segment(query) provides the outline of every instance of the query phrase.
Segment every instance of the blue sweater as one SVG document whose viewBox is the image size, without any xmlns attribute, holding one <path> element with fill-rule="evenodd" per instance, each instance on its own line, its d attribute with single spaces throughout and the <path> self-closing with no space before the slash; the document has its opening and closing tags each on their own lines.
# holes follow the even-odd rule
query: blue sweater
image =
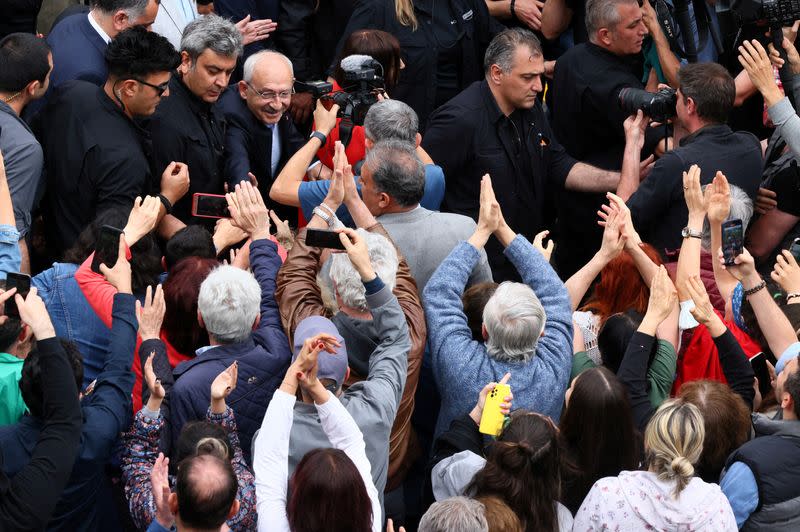
<svg viewBox="0 0 800 532">
<path fill-rule="evenodd" d="M 546 312 L 546 323 L 543 337 L 539 340 L 534 357 L 527 362 L 499 362 L 489 357 L 484 344 L 473 340 L 461 302 L 461 295 L 474 266 L 480 258 L 478 250 L 468 243 L 462 241 L 442 263 L 424 289 L 423 298 L 428 328 L 428 339 L 434 373 L 442 400 L 436 431 L 437 436 L 449 426 L 452 420 L 470 411 L 476 402 L 480 391 L 487 383 L 500 380 L 506 372 L 511 372 L 510 384 L 514 396 L 513 407 L 527 409 L 547 415 L 557 422 L 560 415 L 570 372 L 572 349 L 572 325 L 570 301 L 565 286 L 546 260 L 523 236 L 518 235 L 504 252 L 517 269 L 523 281 L 531 287 L 540 300 Z"/>
</svg>

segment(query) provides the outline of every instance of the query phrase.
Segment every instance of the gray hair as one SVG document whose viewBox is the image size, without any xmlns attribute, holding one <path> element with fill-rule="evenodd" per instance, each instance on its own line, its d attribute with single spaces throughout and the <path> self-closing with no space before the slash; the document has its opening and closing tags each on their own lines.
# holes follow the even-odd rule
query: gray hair
<svg viewBox="0 0 800 532">
<path fill-rule="evenodd" d="M 185 27 L 180 44 L 181 51 L 187 52 L 193 62 L 207 49 L 226 57 L 240 57 L 243 51 L 243 39 L 241 33 L 231 21 L 214 14 L 199 17 L 191 22 Z"/>
<path fill-rule="evenodd" d="M 364 286 L 360 276 L 353 266 L 346 253 L 334 253 L 331 258 L 330 277 L 343 304 L 349 307 L 364 311 L 368 310 Z M 377 275 L 389 289 L 393 291 L 399 261 L 396 249 L 390 241 L 382 235 L 359 228 L 357 231 L 361 237 L 365 239 L 369 254 L 371 264 Z"/>
<path fill-rule="evenodd" d="M 260 308 L 261 290 L 259 284 L 251 273 L 236 267 L 224 265 L 214 269 L 201 284 L 198 300 L 198 309 L 207 330 L 220 343 L 234 343 L 244 341 L 251 333 L 253 324 L 258 316 Z"/>
<path fill-rule="evenodd" d="M 419 128 L 419 121 L 417 113 L 408 105 L 398 100 L 390 99 L 379 101 L 371 106 L 364 119 L 364 135 L 373 142 L 388 140 L 400 140 L 416 146 L 416 138 Z"/>
<path fill-rule="evenodd" d="M 507 73 L 513 69 L 513 62 L 515 53 L 518 47 L 523 46 L 527 46 L 530 50 L 532 56 L 539 57 L 543 55 L 541 44 L 539 40 L 534 33 L 529 30 L 520 28 L 510 28 L 501 32 L 494 37 L 487 48 L 484 58 L 484 70 L 487 75 L 492 65 L 496 65 L 500 68 L 502 72 Z"/>
<path fill-rule="evenodd" d="M 595 41 L 596 32 L 603 28 L 613 29 L 620 21 L 620 15 L 617 9 L 619 5 L 638 3 L 637 0 L 588 0 L 586 4 L 585 21 L 587 31 L 590 41 L 594 43 Z"/>
<path fill-rule="evenodd" d="M 407 143 L 396 140 L 389 140 L 376 143 L 370 151 L 366 154 L 365 163 L 371 171 L 373 180 L 378 191 L 386 193 L 401 207 L 417 206 L 424 194 L 425 182 L 425 171 L 423 163 L 417 154 L 415 148 Z"/>
<path fill-rule="evenodd" d="M 483 322 L 487 332 L 486 348 L 489 356 L 496 360 L 506 362 L 527 362 L 534 356 L 537 343 L 546 323 L 546 313 L 539 299 L 530 287 L 522 283 L 507 281 L 499 285 L 495 292 L 486 304 L 483 313 Z"/>
<path fill-rule="evenodd" d="M 124 11 L 127 15 L 132 24 L 133 21 L 141 16 L 149 4 L 150 0 L 94 0 L 91 4 L 92 9 L 97 9 L 103 13 L 111 15 L 119 11 Z"/>
<path fill-rule="evenodd" d="M 293 65 L 290 59 L 282 53 L 272 50 L 264 50 L 249 56 L 245 61 L 243 67 L 243 80 L 249 83 L 252 81 L 253 73 L 258 62 L 270 55 L 276 56 L 282 58 L 286 63 L 292 75 L 292 79 L 294 76 Z"/>
<path fill-rule="evenodd" d="M 754 209 L 752 200 L 743 189 L 731 183 L 730 188 L 730 211 L 727 220 L 741 219 L 744 233 L 746 231 L 753 214 Z M 711 236 L 710 227 L 707 217 L 703 223 L 702 248 L 711 252 Z M 703 191 L 710 185 L 704 185 Z"/>
<path fill-rule="evenodd" d="M 479 501 L 462 496 L 454 497 L 432 504 L 423 516 L 418 527 L 418 532 L 489 532 L 489 527 L 485 515 L 485 506 Z"/>
</svg>

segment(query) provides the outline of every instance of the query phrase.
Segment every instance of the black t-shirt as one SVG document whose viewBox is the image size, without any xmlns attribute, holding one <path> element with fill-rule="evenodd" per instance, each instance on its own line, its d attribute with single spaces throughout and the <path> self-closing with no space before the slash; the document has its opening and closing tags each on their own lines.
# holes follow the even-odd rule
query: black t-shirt
<svg viewBox="0 0 800 532">
<path fill-rule="evenodd" d="M 432 25 L 433 47 L 437 59 L 435 108 L 439 106 L 460 92 L 461 85 L 459 79 L 460 65 L 462 52 L 459 42 L 463 35 L 459 28 L 458 21 L 449 0 L 417 0 L 415 4 L 423 19 L 429 18 Z"/>
<path fill-rule="evenodd" d="M 774 176 L 772 180 L 769 188 L 776 193 L 777 209 L 788 214 L 800 217 L 800 169 L 798 169 L 797 163 L 793 162 Z"/>
</svg>

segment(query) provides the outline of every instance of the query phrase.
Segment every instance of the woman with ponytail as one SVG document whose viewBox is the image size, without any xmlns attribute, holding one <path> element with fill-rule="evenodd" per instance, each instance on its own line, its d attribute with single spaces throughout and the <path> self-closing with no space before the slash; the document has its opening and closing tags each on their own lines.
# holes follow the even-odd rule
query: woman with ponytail
<svg viewBox="0 0 800 532">
<path fill-rule="evenodd" d="M 718 485 L 707 483 L 695 476 L 695 465 L 702 454 L 705 432 L 702 414 L 693 404 L 677 399 L 664 402 L 650 420 L 643 435 L 648 467 L 646 471 L 623 471 L 616 477 L 606 477 L 596 482 L 575 517 L 573 531 L 605 530 L 628 531 L 650 530 L 673 531 L 696 530 L 713 531 L 737 531 L 737 525 L 730 505 Z"/>
</svg>

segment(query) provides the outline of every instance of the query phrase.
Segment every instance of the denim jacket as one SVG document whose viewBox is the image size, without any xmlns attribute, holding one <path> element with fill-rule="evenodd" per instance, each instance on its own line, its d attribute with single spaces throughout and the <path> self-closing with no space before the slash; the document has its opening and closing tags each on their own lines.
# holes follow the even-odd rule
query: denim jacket
<svg viewBox="0 0 800 532">
<path fill-rule="evenodd" d="M 79 265 L 67 263 L 54 263 L 51 268 L 40 273 L 32 278 L 32 285 L 36 287 L 40 296 L 44 301 L 58 336 L 76 343 L 83 358 L 84 372 L 83 388 L 95 379 L 102 369 L 108 351 L 110 330 L 97 316 L 82 293 L 74 277 Z"/>
<path fill-rule="evenodd" d="M 8 272 L 15 272 L 19 271 L 21 259 L 18 243 L 20 235 L 15 226 L 8 225 L 0 225 L 0 279 L 5 279 Z"/>
</svg>

